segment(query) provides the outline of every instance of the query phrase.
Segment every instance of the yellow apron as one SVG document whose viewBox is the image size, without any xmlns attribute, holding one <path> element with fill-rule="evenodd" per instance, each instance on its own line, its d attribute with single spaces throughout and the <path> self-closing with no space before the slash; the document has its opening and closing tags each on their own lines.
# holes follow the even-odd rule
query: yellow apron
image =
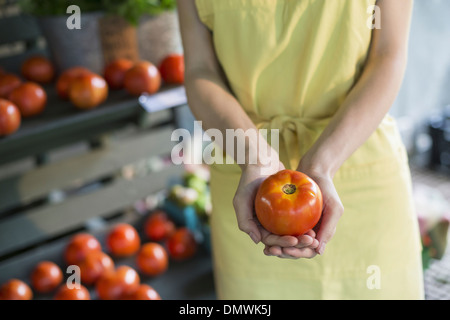
<svg viewBox="0 0 450 320">
<path fill-rule="evenodd" d="M 255 245 L 248 236 L 238 229 L 232 202 L 240 177 L 240 169 L 236 164 L 211 165 L 211 187 L 213 206 L 211 222 L 215 281 L 218 298 L 223 299 L 424 299 L 420 236 L 411 196 L 411 183 L 406 153 L 395 122 L 390 116 L 386 116 L 376 131 L 343 165 L 335 176 L 334 182 L 345 209 L 334 236 L 327 246 L 324 255 L 309 259 L 292 260 L 264 256 L 262 244 Z M 286 167 L 295 169 L 301 157 L 315 141 L 359 77 L 368 54 L 372 30 L 367 27 L 369 5 L 375 4 L 375 0 L 196 0 L 199 18 L 212 32 L 216 53 L 228 79 L 232 90 L 244 109 L 259 128 L 280 129 L 280 157 Z"/>
</svg>

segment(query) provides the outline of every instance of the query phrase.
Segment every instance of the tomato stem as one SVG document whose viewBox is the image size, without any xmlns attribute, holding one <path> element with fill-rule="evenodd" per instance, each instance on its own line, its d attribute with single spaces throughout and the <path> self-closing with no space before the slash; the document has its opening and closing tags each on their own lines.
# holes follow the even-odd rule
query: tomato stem
<svg viewBox="0 0 450 320">
<path fill-rule="evenodd" d="M 296 187 L 294 184 L 286 184 L 282 187 L 282 191 L 286 194 L 291 194 L 295 193 L 297 188 Z"/>
</svg>

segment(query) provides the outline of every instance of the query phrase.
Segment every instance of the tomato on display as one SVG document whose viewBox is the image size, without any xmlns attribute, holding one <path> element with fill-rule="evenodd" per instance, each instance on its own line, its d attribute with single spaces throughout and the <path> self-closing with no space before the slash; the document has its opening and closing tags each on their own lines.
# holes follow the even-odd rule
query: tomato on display
<svg viewBox="0 0 450 320">
<path fill-rule="evenodd" d="M 124 82 L 124 86 L 127 92 L 132 95 L 137 96 L 145 93 L 150 94 L 156 93 L 160 89 L 161 83 L 161 76 L 159 71 L 157 67 L 151 63 L 147 61 L 139 61 L 131 68 L 125 73 Z"/>
<path fill-rule="evenodd" d="M 82 285 L 79 285 L 79 287 L 69 288 L 66 284 L 62 284 L 56 293 L 54 297 L 54 300 L 90 300 L 90 294 L 86 287 Z"/>
<path fill-rule="evenodd" d="M 37 291 L 41 293 L 47 293 L 52 291 L 58 287 L 61 283 L 63 279 L 63 275 L 61 270 L 58 265 L 50 261 L 43 261 L 38 264 L 33 270 L 31 276 L 31 284 L 33 288 Z"/>
<path fill-rule="evenodd" d="M 144 244 L 139 251 L 136 260 L 136 264 L 141 272 L 146 275 L 155 276 L 159 275 L 163 273 L 167 270 L 168 266 L 168 255 L 165 248 L 161 245 L 153 242 Z"/>
<path fill-rule="evenodd" d="M 21 122 L 21 115 L 19 110 L 15 104 L 8 100 L 2 99 L 0 97 L 0 137 L 5 136 L 11 134 L 15 132 L 19 129 Z"/>
<path fill-rule="evenodd" d="M 96 283 L 96 290 L 98 297 L 102 300 L 114 300 L 123 299 L 132 294 L 139 288 L 140 282 L 140 278 L 138 273 L 132 268 L 128 266 L 124 265 L 119 267 L 114 271 L 103 274 Z"/>
<path fill-rule="evenodd" d="M 87 233 L 80 233 L 75 235 L 71 238 L 64 251 L 64 258 L 67 265 L 75 265 L 85 259 L 88 253 L 93 251 L 98 252 L 102 250 L 100 242 L 92 235 Z"/>
<path fill-rule="evenodd" d="M 258 190 L 255 200 L 255 209 L 257 217 L 262 226 L 273 234 L 284 235 L 299 236 L 312 229 L 318 222 L 321 216 L 323 205 L 322 194 L 318 185 L 309 177 L 301 172 L 290 170 L 282 170 L 264 180 Z"/>
<path fill-rule="evenodd" d="M 35 116 L 43 112 L 46 106 L 47 100 L 47 95 L 44 89 L 39 84 L 32 82 L 26 82 L 13 89 L 9 96 L 9 100 L 15 104 L 19 108 L 20 112 L 23 117 L 30 117 Z"/>
<path fill-rule="evenodd" d="M 197 249 L 197 243 L 193 234 L 188 228 L 184 227 L 180 227 L 168 238 L 166 244 L 168 252 L 171 258 L 178 260 L 183 260 L 187 259 L 191 257 L 196 253 Z"/>
<path fill-rule="evenodd" d="M 101 251 L 91 251 L 87 253 L 85 258 L 78 263 L 80 270 L 80 277 L 82 282 L 88 285 L 94 284 L 104 273 L 109 272 L 114 270 L 114 263 L 110 256 L 105 253 Z"/>
<path fill-rule="evenodd" d="M 51 61 L 47 58 L 43 56 L 32 56 L 24 61 L 22 64 L 21 69 L 22 74 L 27 80 L 43 84 L 44 83 L 48 83 L 52 81 L 55 75 L 55 69 Z"/>
<path fill-rule="evenodd" d="M 8 99 L 11 92 L 16 88 L 22 84 L 22 82 L 21 78 L 16 75 L 11 73 L 7 73 L 7 74 L 0 75 L 0 98 Z"/>
<path fill-rule="evenodd" d="M 162 78 L 166 83 L 171 84 L 184 84 L 184 73 L 185 71 L 184 56 L 180 54 L 171 54 L 164 59 L 161 63 L 159 68 Z"/>
<path fill-rule="evenodd" d="M 62 72 L 58 79 L 56 83 L 56 89 L 57 93 L 60 98 L 65 100 L 69 99 L 69 89 L 71 84 L 74 79 L 82 75 L 87 74 L 91 74 L 92 72 L 88 69 L 84 67 L 80 66 L 76 66 L 65 70 L 66 71 Z"/>
<path fill-rule="evenodd" d="M 104 77 L 108 84 L 111 89 L 116 90 L 122 89 L 124 86 L 124 82 L 125 74 L 128 70 L 132 68 L 135 63 L 129 59 L 121 58 L 112 61 L 105 66 L 104 71 Z"/>
<path fill-rule="evenodd" d="M 90 73 L 88 74 L 81 74 L 73 79 L 70 83 L 68 95 L 69 95 L 69 99 L 77 108 L 82 109 L 92 109 L 97 107 L 107 99 L 108 95 L 108 87 L 107 83 L 104 78 L 94 73 Z"/>
<path fill-rule="evenodd" d="M 124 296 L 123 300 L 162 300 L 159 294 L 154 288 L 149 285 L 145 284 L 141 284 L 136 291 L 135 291 L 131 294 Z"/>
<path fill-rule="evenodd" d="M 106 244 L 108 249 L 111 254 L 118 257 L 122 257 L 129 256 L 135 254 L 139 250 L 141 242 L 139 234 L 133 226 L 129 224 L 124 223 L 120 223 L 115 226 L 112 229 L 108 234 L 106 240 Z"/>
<path fill-rule="evenodd" d="M 0 300 L 30 300 L 34 297 L 30 286 L 21 280 L 17 279 L 12 279 L 4 283 L 0 288 Z"/>
<path fill-rule="evenodd" d="M 144 225 L 144 231 L 147 237 L 151 240 L 156 241 L 160 241 L 165 239 L 171 235 L 175 231 L 176 227 L 174 223 L 170 220 L 168 216 L 163 210 L 158 210 L 150 214 L 146 221 Z"/>
</svg>

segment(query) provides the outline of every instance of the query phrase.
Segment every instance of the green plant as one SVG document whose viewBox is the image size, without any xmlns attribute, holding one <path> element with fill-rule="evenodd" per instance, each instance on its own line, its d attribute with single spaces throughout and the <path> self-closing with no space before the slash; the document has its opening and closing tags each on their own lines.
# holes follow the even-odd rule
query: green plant
<svg viewBox="0 0 450 320">
<path fill-rule="evenodd" d="M 139 19 L 142 15 L 155 15 L 171 10 L 175 9 L 176 5 L 176 0 L 100 0 L 103 2 L 103 6 L 108 13 L 118 15 L 122 17 L 134 25 L 138 25 Z"/>
<path fill-rule="evenodd" d="M 76 0 L 19 0 L 19 4 L 24 12 L 38 16 L 65 15 L 68 6 L 73 5 L 79 6 L 81 12 L 103 11 L 109 14 L 117 15 L 122 17 L 133 25 L 137 25 L 141 16 L 146 15 L 156 15 L 166 11 L 175 9 L 176 5 L 176 0 Z"/>
</svg>

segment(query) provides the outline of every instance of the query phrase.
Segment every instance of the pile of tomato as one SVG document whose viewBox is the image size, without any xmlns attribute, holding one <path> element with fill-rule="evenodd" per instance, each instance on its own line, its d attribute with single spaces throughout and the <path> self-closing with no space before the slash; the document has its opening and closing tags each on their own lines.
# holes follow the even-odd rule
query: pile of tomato
<svg viewBox="0 0 450 320">
<path fill-rule="evenodd" d="M 104 247 L 94 235 L 83 231 L 73 236 L 64 248 L 63 259 L 67 266 L 78 266 L 81 283 L 74 285 L 65 283 L 61 267 L 51 261 L 40 261 L 33 269 L 27 282 L 22 279 L 11 279 L 0 286 L 0 300 L 28 300 L 33 299 L 33 292 L 43 294 L 53 294 L 54 300 L 90 300 L 89 287 L 94 289 L 98 298 L 102 300 L 161 300 L 159 293 L 151 286 L 141 282 L 141 276 L 157 277 L 165 273 L 168 269 L 170 263 L 190 259 L 197 253 L 198 244 L 192 232 L 184 226 L 177 226 L 163 210 L 158 209 L 150 213 L 142 227 L 142 237 L 135 227 L 127 223 L 120 223 L 115 225 L 107 232 Z M 132 257 L 135 262 L 132 266 L 123 264 L 118 267 L 115 263 L 115 258 Z"/>
<path fill-rule="evenodd" d="M 0 137 L 12 134 L 18 130 L 23 118 L 37 116 L 43 112 L 47 104 L 47 93 L 44 86 L 54 84 L 58 96 L 63 100 L 68 100 L 78 109 L 87 110 L 95 108 L 105 102 L 108 96 L 109 90 L 118 90 L 125 89 L 131 96 L 138 96 L 145 93 L 150 94 L 156 93 L 163 83 L 180 85 L 184 83 L 184 57 L 180 54 L 169 54 L 162 62 L 159 67 L 148 61 L 140 61 L 134 62 L 127 59 L 117 59 L 105 65 L 102 75 L 94 72 L 85 67 L 79 66 L 71 67 L 56 75 L 55 67 L 49 59 L 43 56 L 33 56 L 28 58 L 21 64 L 21 75 L 3 71 L 0 67 Z"/>
</svg>

